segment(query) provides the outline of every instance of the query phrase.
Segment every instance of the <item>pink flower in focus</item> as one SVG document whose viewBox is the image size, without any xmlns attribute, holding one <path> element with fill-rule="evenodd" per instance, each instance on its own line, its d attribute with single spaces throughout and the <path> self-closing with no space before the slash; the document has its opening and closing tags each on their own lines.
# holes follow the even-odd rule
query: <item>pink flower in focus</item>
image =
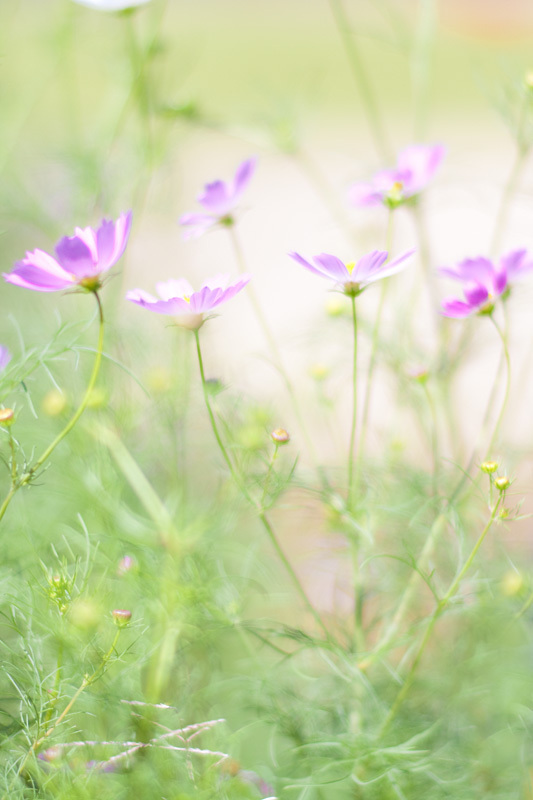
<svg viewBox="0 0 533 800">
<path fill-rule="evenodd" d="M 475 314 L 491 314 L 496 300 L 510 291 L 510 283 L 519 280 L 533 270 L 533 261 L 525 248 L 512 251 L 501 257 L 498 263 L 484 257 L 478 257 L 471 259 L 465 259 L 452 267 L 444 267 L 439 270 L 440 274 L 458 281 L 463 284 L 464 300 L 456 298 L 447 298 L 442 301 L 442 313 L 446 316 L 454 318 L 462 318 Z"/>
<path fill-rule="evenodd" d="M 378 171 L 370 182 L 356 184 L 351 187 L 349 197 L 352 204 L 356 206 L 374 206 L 382 204 L 392 209 L 411 199 L 415 199 L 431 180 L 445 155 L 445 148 L 440 145 L 427 146 L 423 145 L 413 145 L 399 152 L 396 168 Z"/>
<path fill-rule="evenodd" d="M 21 287 L 39 291 L 58 291 L 78 286 L 88 291 L 97 291 L 101 285 L 100 275 L 111 268 L 121 257 L 126 246 L 131 226 L 131 212 L 120 214 L 116 222 L 104 220 L 96 230 L 89 227 L 83 229 L 75 227 L 75 236 L 62 238 L 55 247 L 55 257 L 39 249 L 27 253 L 24 259 L 16 263 L 12 272 L 3 275 L 6 281 Z"/>
<path fill-rule="evenodd" d="M 233 213 L 239 202 L 242 195 L 254 173 L 256 164 L 256 158 L 250 158 L 238 166 L 234 179 L 230 183 L 219 180 L 206 184 L 203 193 L 196 199 L 203 206 L 207 213 L 192 213 L 183 215 L 179 221 L 182 226 L 190 226 L 190 230 L 185 234 L 185 238 L 197 237 L 218 224 L 230 226 L 234 223 Z"/>
<path fill-rule="evenodd" d="M 203 315 L 233 297 L 244 288 L 249 281 L 251 276 L 243 275 L 231 284 L 227 275 L 217 275 L 204 283 L 200 290 L 195 292 L 187 280 L 183 279 L 173 279 L 155 284 L 160 300 L 141 289 L 130 290 L 126 295 L 126 299 L 152 311 L 166 315 L 190 317 L 191 327 L 200 327 L 203 321 Z"/>
<path fill-rule="evenodd" d="M 408 259 L 414 254 L 414 250 L 408 251 L 385 265 L 388 257 L 388 252 L 375 250 L 365 255 L 358 261 L 345 264 L 338 257 L 324 253 L 313 257 L 311 263 L 295 252 L 288 254 L 296 261 L 310 271 L 320 276 L 333 280 L 344 293 L 350 296 L 357 296 L 370 284 L 382 278 L 386 278 L 399 272 L 407 266 Z"/>
</svg>

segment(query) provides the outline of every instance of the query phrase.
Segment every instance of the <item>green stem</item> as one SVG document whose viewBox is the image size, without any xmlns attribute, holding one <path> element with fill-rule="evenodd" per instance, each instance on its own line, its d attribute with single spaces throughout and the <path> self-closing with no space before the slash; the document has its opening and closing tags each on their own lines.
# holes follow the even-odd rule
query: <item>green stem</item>
<svg viewBox="0 0 533 800">
<path fill-rule="evenodd" d="M 39 737 L 34 742 L 27 752 L 21 763 L 17 772 L 17 778 L 21 775 L 29 759 L 52 734 L 65 718 L 73 707 L 80 696 L 88 686 L 95 682 L 102 674 L 106 667 L 108 662 L 115 650 L 121 631 L 119 627 L 116 632 L 111 646 L 102 659 L 98 667 L 91 675 L 85 676 L 82 682 L 62 712 L 48 729 Z M 2 797 L 2 800 L 8 800 L 7 794 Z"/>
<path fill-rule="evenodd" d="M 282 379 L 290 398 L 297 421 L 303 437 L 310 457 L 320 477 L 323 487 L 328 488 L 328 482 L 323 467 L 320 465 L 314 444 L 307 430 L 296 392 L 288 374 L 284 367 L 282 357 L 277 344 L 266 319 L 259 301 L 252 285 L 248 285 L 247 292 L 256 316 L 268 345 L 277 370 Z M 241 245 L 234 225 L 230 225 L 228 229 L 234 250 L 240 274 L 246 273 L 246 265 Z"/>
<path fill-rule="evenodd" d="M 347 506 L 350 511 L 353 507 L 354 491 L 355 487 L 354 482 L 354 455 L 357 421 L 357 320 L 355 296 L 351 296 L 352 323 L 353 325 L 353 351 L 352 384 L 353 397 L 352 404 L 352 416 L 348 458 L 348 497 Z"/>
<path fill-rule="evenodd" d="M 274 449 L 268 467 L 266 475 L 264 480 L 264 484 L 263 491 L 260 503 L 261 508 L 264 509 L 265 507 L 265 501 L 267 496 L 268 488 L 271 476 L 278 453 L 279 449 L 279 444 L 276 442 L 274 445 Z"/>
<path fill-rule="evenodd" d="M 463 578 L 470 569 L 475 557 L 492 525 L 502 502 L 503 494 L 501 494 L 491 512 L 490 517 L 463 566 L 453 581 L 445 595 L 438 603 L 430 619 L 423 637 L 417 650 L 411 667 L 399 692 L 378 734 L 378 739 L 382 738 L 390 726 L 407 696 L 411 687 L 419 665 L 427 645 L 438 620 L 455 594 Z"/>
<path fill-rule="evenodd" d="M 426 571 L 437 541 L 443 529 L 446 518 L 444 514 L 440 514 L 433 524 L 407 585 L 398 605 L 397 610 L 381 638 L 370 655 L 358 664 L 360 670 L 366 670 L 387 650 L 397 635 L 406 616 L 413 602 L 418 584 L 422 580 L 421 573 Z"/>
<path fill-rule="evenodd" d="M 31 467 L 19 477 L 16 483 L 12 485 L 0 508 L 0 520 L 3 518 L 10 503 L 17 491 L 23 486 L 27 485 L 47 460 L 55 449 L 69 433 L 76 424 L 88 405 L 99 373 L 102 358 L 104 337 L 104 319 L 102 306 L 98 293 L 94 292 L 98 308 L 99 320 L 99 334 L 96 355 L 92 371 L 86 391 L 78 408 L 67 424 Z"/>
<path fill-rule="evenodd" d="M 374 144 L 379 155 L 385 161 L 391 161 L 391 152 L 385 131 L 375 99 L 375 95 L 370 84 L 358 49 L 341 0 L 329 0 L 331 11 L 343 45 L 362 101 L 373 137 Z"/>
<path fill-rule="evenodd" d="M 199 333 L 198 329 L 194 331 L 200 373 L 205 403 L 213 432 L 221 453 L 233 479 L 236 485 L 246 500 L 254 507 L 263 526 L 275 550 L 283 564 L 299 595 L 328 640 L 331 638 L 328 629 L 318 613 L 311 603 L 299 579 L 281 547 L 273 529 L 263 509 L 252 497 L 234 466 L 220 434 L 214 413 L 212 409 L 206 382 L 200 343 Z"/>
<path fill-rule="evenodd" d="M 437 495 L 438 485 L 439 453 L 438 430 L 438 420 L 435 403 L 425 380 L 423 383 L 423 390 L 428 404 L 430 421 L 430 434 L 433 466 L 432 475 L 432 491 L 433 495 Z"/>
<path fill-rule="evenodd" d="M 498 333 L 502 343 L 502 349 L 506 366 L 506 380 L 505 391 L 501 407 L 487 450 L 487 454 L 490 454 L 495 441 L 496 441 L 507 406 L 510 394 L 511 382 L 511 366 L 510 355 L 507 340 L 505 334 L 496 321 L 493 315 L 491 315 L 491 320 Z"/>
</svg>

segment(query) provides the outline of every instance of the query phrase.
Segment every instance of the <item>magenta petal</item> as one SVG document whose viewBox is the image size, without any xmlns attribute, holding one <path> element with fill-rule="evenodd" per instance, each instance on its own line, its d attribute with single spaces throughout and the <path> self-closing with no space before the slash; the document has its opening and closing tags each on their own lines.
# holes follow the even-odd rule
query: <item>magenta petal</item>
<svg viewBox="0 0 533 800">
<path fill-rule="evenodd" d="M 478 308 L 488 301 L 489 297 L 489 293 L 486 287 L 480 284 L 473 284 L 464 288 L 464 292 L 466 300 L 471 307 Z"/>
<path fill-rule="evenodd" d="M 387 259 L 388 255 L 387 251 L 381 251 L 375 250 L 361 257 L 357 263 L 351 275 L 351 279 L 357 282 L 362 283 L 377 279 L 381 274 L 372 277 L 375 272 L 379 271 L 382 266 Z"/>
<path fill-rule="evenodd" d="M 91 251 L 87 244 L 77 236 L 72 237 L 63 237 L 56 246 L 55 250 L 59 263 L 64 270 L 79 279 L 93 275 L 99 270 L 93 259 Z"/>
<path fill-rule="evenodd" d="M 388 277 L 398 273 L 407 267 L 407 263 L 417 250 L 413 249 L 408 251 L 407 251 L 386 264 L 383 268 L 379 270 L 377 277 L 382 278 Z"/>
<path fill-rule="evenodd" d="M 476 310 L 466 303 L 462 301 L 453 298 L 451 299 L 446 299 L 442 301 L 442 313 L 446 316 L 454 318 L 463 318 L 468 316 Z"/>
<path fill-rule="evenodd" d="M 296 252 L 293 252 L 288 254 L 291 258 L 304 267 L 315 274 L 321 277 L 329 277 L 329 275 L 318 269 Z"/>
<path fill-rule="evenodd" d="M 217 215 L 225 214 L 232 204 L 232 197 L 229 192 L 227 184 L 224 181 L 218 180 L 206 185 L 203 194 L 198 197 L 198 202 L 211 212 Z"/>
<path fill-rule="evenodd" d="M 384 193 L 376 190 L 373 184 L 369 183 L 360 183 L 352 186 L 349 191 L 349 202 L 353 205 L 359 207 L 369 207 L 381 204 L 383 200 Z"/>
<path fill-rule="evenodd" d="M 3 277 L 8 282 L 21 287 L 39 291 L 59 291 L 71 287 L 73 283 L 72 278 L 61 270 L 64 277 L 60 277 L 44 270 L 26 260 L 16 263 L 12 272 L 8 274 L 4 273 Z"/>
<path fill-rule="evenodd" d="M 326 253 L 322 253 L 312 258 L 318 269 L 322 271 L 324 275 L 336 281 L 343 282 L 350 279 L 350 274 L 345 264 L 337 257 Z"/>
<path fill-rule="evenodd" d="M 500 261 L 500 266 L 506 273 L 509 280 L 515 280 L 521 278 L 524 274 L 533 270 L 533 261 L 528 256 L 528 252 L 524 247 L 510 252 L 502 257 Z"/>
<path fill-rule="evenodd" d="M 11 355 L 7 347 L 0 345 L 0 370 L 4 370 L 7 365 L 11 359 Z"/>
<path fill-rule="evenodd" d="M 234 199 L 238 199 L 247 186 L 255 171 L 257 160 L 254 156 L 239 165 L 236 172 L 233 187 L 233 193 Z"/>
</svg>

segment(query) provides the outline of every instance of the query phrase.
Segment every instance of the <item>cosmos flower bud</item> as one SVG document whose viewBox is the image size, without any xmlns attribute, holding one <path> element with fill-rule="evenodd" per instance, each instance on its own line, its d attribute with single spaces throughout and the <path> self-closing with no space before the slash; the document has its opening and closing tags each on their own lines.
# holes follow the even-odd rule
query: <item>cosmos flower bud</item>
<svg viewBox="0 0 533 800">
<path fill-rule="evenodd" d="M 10 408 L 4 408 L 0 410 L 0 425 L 7 427 L 11 426 L 13 422 L 15 417 L 14 410 Z"/>
<path fill-rule="evenodd" d="M 112 613 L 113 620 L 116 626 L 120 628 L 126 627 L 129 623 L 133 613 L 129 610 L 119 609 L 115 609 Z"/>
<path fill-rule="evenodd" d="M 310 366 L 309 373 L 312 378 L 317 381 L 323 381 L 328 377 L 329 373 L 329 368 L 325 364 L 317 363 Z"/>
<path fill-rule="evenodd" d="M 500 492 L 504 492 L 510 485 L 510 481 L 508 477 L 504 476 L 501 477 L 496 479 L 495 478 L 494 484 L 496 487 Z"/>
<path fill-rule="evenodd" d="M 415 366 L 408 369 L 407 372 L 408 377 L 416 381 L 421 384 L 425 384 L 429 376 L 429 372 L 427 368 L 422 366 Z"/>
<path fill-rule="evenodd" d="M 119 562 L 117 568 L 117 575 L 121 577 L 131 571 L 135 566 L 135 562 L 133 558 L 129 555 L 125 555 Z"/>
<path fill-rule="evenodd" d="M 514 570 L 510 570 L 504 574 L 500 584 L 502 593 L 509 598 L 520 594 L 525 585 L 523 576 L 518 572 Z"/>
<path fill-rule="evenodd" d="M 287 444 L 290 440 L 290 435 L 285 429 L 281 428 L 277 428 L 270 433 L 271 437 L 273 441 L 277 446 Z"/>
<path fill-rule="evenodd" d="M 533 70 L 529 70 L 524 77 L 524 84 L 527 90 L 533 91 Z"/>
<path fill-rule="evenodd" d="M 498 463 L 494 461 L 486 461 L 481 464 L 480 468 L 484 473 L 489 474 L 493 474 L 498 468 Z"/>
</svg>

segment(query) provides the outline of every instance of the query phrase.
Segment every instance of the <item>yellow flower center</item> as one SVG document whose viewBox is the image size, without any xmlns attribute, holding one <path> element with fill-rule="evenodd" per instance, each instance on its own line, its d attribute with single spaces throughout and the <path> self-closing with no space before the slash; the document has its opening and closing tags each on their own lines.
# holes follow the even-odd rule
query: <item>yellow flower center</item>
<svg viewBox="0 0 533 800">
<path fill-rule="evenodd" d="M 355 262 L 350 262 L 346 264 L 346 269 L 347 269 L 349 274 L 351 275 L 355 267 Z"/>
<path fill-rule="evenodd" d="M 183 298 L 186 302 L 190 304 L 190 296 L 183 296 Z"/>
</svg>

